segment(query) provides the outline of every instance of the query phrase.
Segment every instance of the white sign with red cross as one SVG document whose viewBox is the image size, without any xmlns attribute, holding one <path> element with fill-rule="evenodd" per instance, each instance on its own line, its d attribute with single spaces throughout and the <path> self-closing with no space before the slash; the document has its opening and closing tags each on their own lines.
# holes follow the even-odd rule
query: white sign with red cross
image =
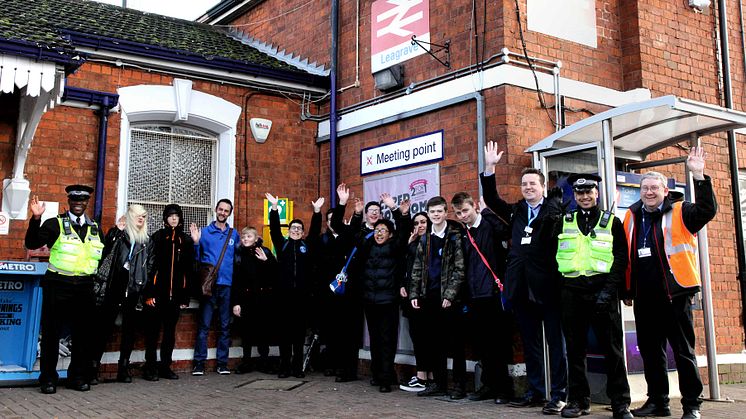
<svg viewBox="0 0 746 419">
<path fill-rule="evenodd" d="M 430 47 L 424 48 L 412 43 L 412 36 L 421 41 L 430 43 L 429 12 L 429 0 L 377 0 L 372 3 L 371 10 L 371 71 L 374 73 L 405 61 L 411 58 L 424 54 Z"/>
</svg>

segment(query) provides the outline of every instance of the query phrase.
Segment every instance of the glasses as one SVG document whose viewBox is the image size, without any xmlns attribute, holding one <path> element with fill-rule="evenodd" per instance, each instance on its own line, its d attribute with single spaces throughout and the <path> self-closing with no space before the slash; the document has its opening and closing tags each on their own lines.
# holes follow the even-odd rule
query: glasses
<svg viewBox="0 0 746 419">
<path fill-rule="evenodd" d="M 369 209 L 368 209 L 367 213 L 372 215 L 379 214 L 380 212 L 380 210 L 376 208 L 376 209 L 371 208 Z"/>
<path fill-rule="evenodd" d="M 645 186 L 641 187 L 641 191 L 644 192 L 649 192 L 647 191 L 655 192 L 659 191 L 661 188 L 661 186 L 659 185 L 653 185 L 649 186 Z"/>
<path fill-rule="evenodd" d="M 377 234 L 380 234 L 389 233 L 389 230 L 385 228 L 378 228 L 373 231 Z"/>
<path fill-rule="evenodd" d="M 303 231 L 303 227 L 298 225 L 294 225 L 289 228 L 290 231 Z"/>
</svg>

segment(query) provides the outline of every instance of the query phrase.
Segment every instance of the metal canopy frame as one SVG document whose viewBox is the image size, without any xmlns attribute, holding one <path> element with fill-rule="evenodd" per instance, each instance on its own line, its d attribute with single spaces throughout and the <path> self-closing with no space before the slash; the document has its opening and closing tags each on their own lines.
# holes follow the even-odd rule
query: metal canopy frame
<svg viewBox="0 0 746 419">
<path fill-rule="evenodd" d="M 746 127 L 746 113 L 673 96 L 665 96 L 617 107 L 585 119 L 554 133 L 525 150 L 533 154 L 534 165 L 545 171 L 547 157 L 596 148 L 598 154 L 598 169 L 603 180 L 602 206 L 607 209 L 612 208 L 616 189 L 616 171 L 615 156 L 638 162 L 631 165 L 638 168 L 686 162 L 686 158 L 646 161 L 648 155 L 672 145 L 687 141 L 693 146 L 698 145 L 700 137 Z M 706 226 L 697 234 L 700 272 L 702 281 L 702 298 L 710 394 L 713 399 L 720 399 L 714 322 L 707 231 Z M 693 201 L 693 179 L 686 169 L 687 189 L 691 195 L 688 200 Z"/>
</svg>

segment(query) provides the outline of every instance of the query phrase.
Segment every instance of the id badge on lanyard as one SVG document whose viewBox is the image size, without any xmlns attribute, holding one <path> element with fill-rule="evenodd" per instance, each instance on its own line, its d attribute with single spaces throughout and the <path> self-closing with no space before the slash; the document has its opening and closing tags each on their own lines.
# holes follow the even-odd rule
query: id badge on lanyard
<svg viewBox="0 0 746 419">
<path fill-rule="evenodd" d="M 527 225 L 524 229 L 525 236 L 521 238 L 521 245 L 530 245 L 532 239 L 531 235 L 533 231 L 533 228 Z"/>
</svg>

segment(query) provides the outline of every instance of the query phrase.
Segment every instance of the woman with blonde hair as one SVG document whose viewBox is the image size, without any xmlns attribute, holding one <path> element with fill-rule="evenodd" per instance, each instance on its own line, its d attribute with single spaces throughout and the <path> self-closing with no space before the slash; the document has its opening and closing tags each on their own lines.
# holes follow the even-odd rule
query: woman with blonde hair
<svg viewBox="0 0 746 419">
<path fill-rule="evenodd" d="M 105 238 L 104 258 L 113 251 L 111 268 L 106 287 L 106 292 L 96 317 L 99 324 L 97 328 L 98 337 L 93 358 L 96 362 L 96 371 L 111 335 L 116 318 L 121 311 L 122 316 L 121 329 L 120 355 L 116 381 L 128 383 L 132 381 L 129 369 L 129 358 L 133 349 L 136 316 L 143 308 L 143 300 L 142 291 L 148 279 L 148 274 L 153 268 L 154 261 L 151 242 L 148 235 L 147 214 L 143 206 L 138 204 L 132 204 L 124 216 L 120 217 L 115 226 L 110 229 Z"/>
</svg>

